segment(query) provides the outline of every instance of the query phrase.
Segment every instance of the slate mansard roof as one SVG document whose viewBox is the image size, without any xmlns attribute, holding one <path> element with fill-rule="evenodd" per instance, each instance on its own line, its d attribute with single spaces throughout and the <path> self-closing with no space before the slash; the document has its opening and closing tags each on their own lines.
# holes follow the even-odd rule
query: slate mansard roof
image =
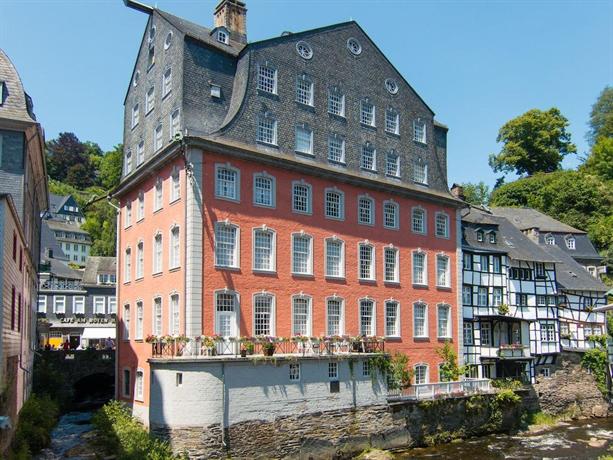
<svg viewBox="0 0 613 460">
<path fill-rule="evenodd" d="M 116 274 L 116 257 L 89 256 L 83 274 L 82 280 L 84 285 L 97 285 L 97 274 Z"/>
<path fill-rule="evenodd" d="M 24 90 L 20 76 L 11 61 L 2 49 L 0 49 L 0 84 L 2 87 L 0 93 L 2 100 L 0 106 L 0 118 L 31 123 L 36 123 L 36 118 L 33 111 L 33 104 L 31 98 Z"/>
<path fill-rule="evenodd" d="M 564 289 L 570 290 L 585 291 L 607 292 L 609 288 L 598 279 L 590 274 L 586 269 L 573 259 L 571 255 L 556 245 L 544 245 L 540 247 L 560 261 L 556 265 L 556 282 Z"/>
<path fill-rule="evenodd" d="M 150 14 L 125 100 L 124 146 L 134 154 L 138 143 L 144 143 L 145 168 L 176 146 L 169 131 L 168 120 L 173 111 L 180 109 L 180 123 L 185 142 L 201 140 L 208 146 L 222 145 L 281 163 L 289 162 L 312 168 L 324 168 L 337 176 L 349 175 L 457 202 L 449 193 L 447 185 L 447 127 L 434 120 L 434 113 L 356 22 L 352 21 L 244 44 L 231 40 L 227 45 L 217 41 L 212 30 L 155 8 L 142 5 L 135 8 Z M 257 121 L 266 114 L 277 121 L 277 146 L 256 142 Z M 295 128 L 304 125 L 313 131 L 313 155 L 303 155 L 295 151 Z M 327 160 L 329 135 L 337 135 L 345 140 L 345 165 L 333 164 Z M 276 70 L 277 80 L 276 95 L 257 89 L 258 70 L 261 65 Z M 328 114 L 328 91 L 338 89 L 345 97 L 345 117 Z M 296 102 L 296 85 L 299 78 L 313 82 L 313 106 Z M 361 150 L 366 143 L 376 148 L 376 173 L 360 169 Z M 360 103 L 366 100 L 375 106 L 376 127 L 371 127 L 360 124 Z M 385 155 L 392 151 L 400 157 L 400 180 L 386 175 Z M 399 135 L 385 131 L 386 109 L 392 109 L 399 114 Z M 413 182 L 413 166 L 419 162 L 427 164 L 428 185 Z M 162 74 L 172 67 L 173 89 L 170 95 L 160 97 Z M 426 144 L 413 140 L 413 124 L 417 121 L 426 124 Z M 144 112 L 146 93 L 155 86 L 155 112 L 152 117 Z M 153 131 L 162 123 L 164 148 L 154 152 Z M 307 60 L 296 51 L 298 42 L 306 42 L 313 51 Z M 137 103 L 141 107 L 139 126 L 131 126 L 132 110 Z M 357 56 L 348 50 L 349 39 L 356 39 L 362 47 Z M 387 90 L 385 82 L 392 79 L 398 87 L 396 94 Z M 221 98 L 211 96 L 211 85 L 220 87 Z M 155 61 L 152 65 L 147 59 L 150 48 L 154 47 Z M 124 171 L 121 189 L 131 174 Z M 155 27 L 154 37 L 149 33 Z"/>
</svg>

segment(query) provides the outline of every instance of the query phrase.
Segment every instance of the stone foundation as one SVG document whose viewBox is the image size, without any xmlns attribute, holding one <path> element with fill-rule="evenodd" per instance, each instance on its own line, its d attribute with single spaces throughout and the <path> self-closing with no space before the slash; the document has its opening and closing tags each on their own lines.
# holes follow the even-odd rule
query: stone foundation
<svg viewBox="0 0 613 460">
<path fill-rule="evenodd" d="M 348 458 L 368 447 L 387 449 L 425 445 L 494 432 L 509 431 L 518 427 L 523 409 L 522 404 L 513 404 L 503 407 L 497 412 L 491 408 L 496 395 L 481 396 L 418 402 L 409 402 L 321 412 L 295 416 L 280 417 L 273 421 L 250 421 L 233 424 L 227 429 L 223 438 L 219 425 L 171 429 L 163 427 L 152 427 L 152 432 L 158 436 L 169 440 L 176 452 L 187 452 L 190 459 L 221 458 L 311 458 L 315 459 Z"/>
<path fill-rule="evenodd" d="M 613 413 L 609 403 L 598 389 L 594 378 L 581 365 L 582 353 L 572 352 L 563 352 L 558 358 L 556 365 L 551 370 L 551 377 L 537 377 L 537 383 L 533 385 L 534 391 L 530 405 L 531 410 L 538 410 L 553 415 L 569 414 L 573 418 L 605 417 Z"/>
</svg>

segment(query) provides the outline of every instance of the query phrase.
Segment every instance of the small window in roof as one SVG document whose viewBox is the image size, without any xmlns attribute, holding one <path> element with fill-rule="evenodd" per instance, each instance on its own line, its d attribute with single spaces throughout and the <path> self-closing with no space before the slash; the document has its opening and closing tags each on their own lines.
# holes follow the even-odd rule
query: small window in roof
<svg viewBox="0 0 613 460">
<path fill-rule="evenodd" d="M 173 32 L 171 31 L 169 31 L 166 37 L 164 44 L 164 48 L 165 50 L 169 48 L 171 44 L 173 36 Z"/>
<path fill-rule="evenodd" d="M 393 79 L 389 78 L 385 80 L 385 86 L 389 93 L 392 94 L 396 94 L 398 91 L 398 85 L 396 81 Z"/>
<path fill-rule="evenodd" d="M 137 71 L 134 76 L 133 81 L 133 85 L 136 86 L 138 85 L 140 78 L 140 71 Z"/>
<path fill-rule="evenodd" d="M 299 55 L 305 59 L 311 59 L 313 55 L 313 53 L 312 49 L 310 45 L 304 41 L 299 41 L 296 45 L 296 49 Z"/>
<path fill-rule="evenodd" d="M 484 232 L 480 230 L 478 230 L 476 234 L 477 240 L 479 242 L 483 242 L 484 236 Z"/>
<path fill-rule="evenodd" d="M 357 55 L 361 54 L 362 50 L 360 43 L 354 38 L 349 38 L 347 41 L 347 47 L 352 54 Z"/>
<path fill-rule="evenodd" d="M 490 243 L 495 244 L 496 242 L 496 233 L 492 231 L 493 232 L 489 232 L 489 241 Z"/>
<path fill-rule="evenodd" d="M 154 40 L 156 32 L 156 27 L 155 25 L 151 27 L 149 31 L 149 40 L 150 42 Z"/>
<path fill-rule="evenodd" d="M 218 30 L 216 36 L 217 41 L 218 41 L 221 43 L 228 44 L 229 40 L 229 38 L 228 33 L 224 30 Z"/>
</svg>

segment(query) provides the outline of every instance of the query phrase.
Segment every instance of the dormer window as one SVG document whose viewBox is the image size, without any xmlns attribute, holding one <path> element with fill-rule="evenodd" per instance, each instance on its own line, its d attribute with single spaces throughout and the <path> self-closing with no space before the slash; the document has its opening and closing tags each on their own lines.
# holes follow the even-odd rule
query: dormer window
<svg viewBox="0 0 613 460">
<path fill-rule="evenodd" d="M 566 245 L 569 250 L 575 250 L 576 248 L 576 241 L 574 237 L 572 236 L 566 238 Z"/>
<path fill-rule="evenodd" d="M 216 37 L 218 42 L 225 44 L 228 44 L 229 42 L 229 36 L 227 32 L 223 30 L 218 30 L 217 33 Z"/>
<path fill-rule="evenodd" d="M 488 235 L 489 239 L 489 243 L 494 244 L 496 243 L 496 233 L 494 232 L 490 232 Z"/>
<path fill-rule="evenodd" d="M 550 245 L 555 245 L 555 238 L 551 235 L 547 235 L 545 238 L 545 244 Z"/>
<path fill-rule="evenodd" d="M 476 237 L 478 242 L 483 242 L 484 240 L 484 232 L 480 230 L 478 232 L 477 230 Z"/>
</svg>

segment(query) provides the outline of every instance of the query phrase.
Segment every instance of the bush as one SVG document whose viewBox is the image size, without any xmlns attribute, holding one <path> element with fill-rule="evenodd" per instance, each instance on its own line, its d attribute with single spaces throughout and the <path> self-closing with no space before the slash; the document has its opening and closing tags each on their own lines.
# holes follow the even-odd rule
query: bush
<svg viewBox="0 0 613 460">
<path fill-rule="evenodd" d="M 523 386 L 520 380 L 515 379 L 508 377 L 506 378 L 500 378 L 492 380 L 491 384 L 494 388 L 503 389 L 515 390 L 519 389 Z"/>
<path fill-rule="evenodd" d="M 59 416 L 59 407 L 57 403 L 48 396 L 38 396 L 33 394 L 24 404 L 20 412 L 14 439 L 12 445 L 10 458 L 18 459 L 27 458 L 39 452 L 44 448 L 49 446 L 51 441 L 50 433 L 55 426 Z"/>
<path fill-rule="evenodd" d="M 607 384 L 606 380 L 607 366 L 607 354 L 605 350 L 601 348 L 596 348 L 586 351 L 581 360 L 582 367 L 588 370 L 595 378 L 598 389 L 606 396 L 607 394 Z"/>
<path fill-rule="evenodd" d="M 497 393 L 495 397 L 493 402 L 500 407 L 505 406 L 511 405 L 515 405 L 521 403 L 521 397 L 514 392 L 513 390 L 509 389 L 503 389 Z"/>
<path fill-rule="evenodd" d="M 110 453 L 116 455 L 118 460 L 173 460 L 179 458 L 174 456 L 168 443 L 153 438 L 139 421 L 134 418 L 127 407 L 118 401 L 111 401 L 101 408 L 92 418 L 92 422 L 97 432 L 102 447 L 110 451 Z"/>
</svg>

